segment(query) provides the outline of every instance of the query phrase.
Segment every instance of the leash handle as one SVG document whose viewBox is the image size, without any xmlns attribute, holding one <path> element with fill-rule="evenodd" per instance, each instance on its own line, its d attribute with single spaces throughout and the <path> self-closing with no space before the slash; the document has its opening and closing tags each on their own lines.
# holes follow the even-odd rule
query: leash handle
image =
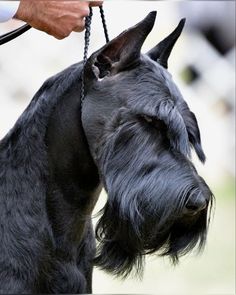
<svg viewBox="0 0 236 295">
<path fill-rule="evenodd" d="M 32 27 L 28 24 L 26 24 L 14 30 L 4 34 L 0 36 L 0 45 L 2 45 L 16 38 L 22 34 L 30 29 Z"/>
</svg>

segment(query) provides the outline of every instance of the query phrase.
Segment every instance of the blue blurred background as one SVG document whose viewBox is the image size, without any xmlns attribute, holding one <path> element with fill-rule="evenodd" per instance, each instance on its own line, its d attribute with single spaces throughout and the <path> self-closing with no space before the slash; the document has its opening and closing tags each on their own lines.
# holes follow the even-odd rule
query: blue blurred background
<svg viewBox="0 0 236 295">
<path fill-rule="evenodd" d="M 147 51 L 173 30 L 183 16 L 187 19 L 184 31 L 177 43 L 169 60 L 169 70 L 188 104 L 197 117 L 201 130 L 203 146 L 208 160 L 203 167 L 194 156 L 194 161 L 200 174 L 204 177 L 214 192 L 216 199 L 215 213 L 210 228 L 208 242 L 204 253 L 198 257 L 193 254 L 183 257 L 179 266 L 173 268 L 168 260 L 153 255 L 147 259 L 144 277 L 142 281 L 131 277 L 125 281 L 117 280 L 97 269 L 94 273 L 94 293 L 127 293 L 184 294 L 235 294 L 235 112 L 235 1 L 105 1 L 104 6 L 110 38 L 117 36 L 120 32 L 136 23 L 146 16 L 151 10 L 158 10 L 156 25 L 143 46 L 143 52 Z M 59 41 L 41 32 L 35 30 L 31 30 L 15 41 L 0 47 L 0 139 L 4 136 L 27 105 L 34 94 L 46 78 L 58 72 L 71 64 L 81 60 L 83 55 L 83 34 L 74 33 L 67 39 Z M 94 9 L 90 53 L 101 47 L 105 42 L 98 9 Z M 0 35 L 20 25 L 16 20 L 0 25 Z M 103 206 L 106 197 L 104 191 L 95 209 L 95 213 Z"/>
</svg>

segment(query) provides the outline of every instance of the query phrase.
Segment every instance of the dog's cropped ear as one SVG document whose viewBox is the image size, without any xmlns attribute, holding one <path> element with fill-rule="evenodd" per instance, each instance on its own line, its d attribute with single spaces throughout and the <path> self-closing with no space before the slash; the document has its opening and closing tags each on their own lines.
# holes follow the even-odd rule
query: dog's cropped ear
<svg viewBox="0 0 236 295">
<path fill-rule="evenodd" d="M 136 25 L 128 29 L 122 33 L 117 37 L 108 43 L 102 48 L 91 56 L 92 62 L 93 71 L 98 78 L 102 78 L 108 75 L 113 75 L 119 72 L 128 68 L 133 64 L 137 62 L 140 56 L 141 48 L 146 38 L 152 29 L 155 21 L 156 16 L 156 12 L 154 11 L 148 14 L 145 19 L 140 22 Z"/>
<path fill-rule="evenodd" d="M 151 59 L 156 61 L 165 68 L 167 69 L 168 67 L 168 59 L 174 46 L 182 31 L 185 23 L 185 19 L 181 19 L 181 20 L 176 28 L 172 33 L 159 43 L 152 49 L 146 54 L 151 58 Z"/>
</svg>

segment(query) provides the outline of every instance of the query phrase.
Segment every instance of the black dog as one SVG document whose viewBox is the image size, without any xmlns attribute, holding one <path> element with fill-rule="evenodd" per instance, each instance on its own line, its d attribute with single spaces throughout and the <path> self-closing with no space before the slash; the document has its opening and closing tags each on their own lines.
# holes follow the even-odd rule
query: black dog
<svg viewBox="0 0 236 295">
<path fill-rule="evenodd" d="M 116 275 L 127 276 L 133 268 L 140 272 L 145 254 L 156 252 L 170 256 L 174 262 L 197 245 L 201 248 L 204 244 L 207 231 L 209 211 L 213 197 L 211 191 L 197 172 L 190 160 L 190 147 L 194 148 L 200 160 L 204 162 L 205 158 L 201 145 L 199 130 L 195 116 L 189 109 L 166 69 L 169 55 L 184 26 L 183 19 L 175 31 L 145 55 L 140 53 L 141 46 L 154 25 L 156 13 L 152 12 L 140 23 L 124 32 L 90 57 L 85 68 L 85 99 L 82 107 L 80 99 L 82 63 L 74 65 L 45 82 L 14 127 L 0 143 L 0 289 L 2 293 L 90 293 L 93 263 Z M 91 214 L 103 184 L 107 192 L 108 199 L 96 229 L 96 234 L 99 241 L 97 256 L 95 254 L 95 240 L 91 222 Z"/>
</svg>

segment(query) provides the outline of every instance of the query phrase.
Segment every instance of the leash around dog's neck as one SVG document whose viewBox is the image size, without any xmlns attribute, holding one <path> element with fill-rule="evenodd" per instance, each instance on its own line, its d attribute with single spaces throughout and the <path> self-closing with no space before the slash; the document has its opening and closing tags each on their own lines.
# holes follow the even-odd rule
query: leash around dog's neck
<svg viewBox="0 0 236 295">
<path fill-rule="evenodd" d="M 85 74 L 85 65 L 87 61 L 88 57 L 88 49 L 90 41 L 91 24 L 93 15 L 93 11 L 91 7 L 90 8 L 90 12 L 89 16 L 86 17 L 85 22 L 85 36 L 84 38 L 85 42 L 84 49 L 83 64 L 83 68 L 81 74 L 81 110 L 85 97 L 85 82 L 84 78 Z M 99 6 L 103 27 L 105 38 L 107 44 L 109 41 L 109 39 L 107 27 L 105 19 L 104 11 L 102 6 Z"/>
</svg>

